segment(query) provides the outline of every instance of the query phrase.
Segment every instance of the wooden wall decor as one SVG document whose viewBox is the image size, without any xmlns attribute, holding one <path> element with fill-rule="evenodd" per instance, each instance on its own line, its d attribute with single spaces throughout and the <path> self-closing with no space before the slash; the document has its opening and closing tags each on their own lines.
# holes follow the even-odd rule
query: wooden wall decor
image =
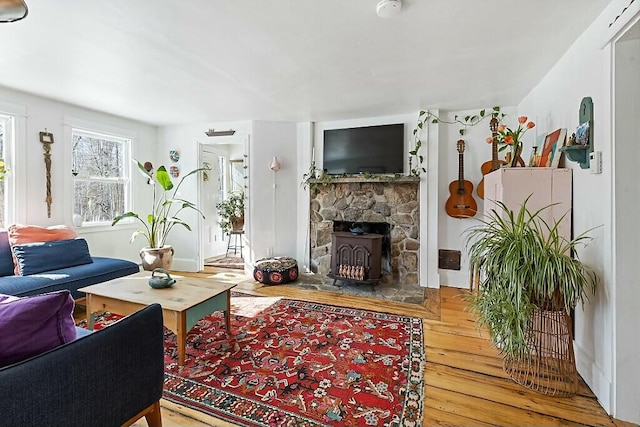
<svg viewBox="0 0 640 427">
<path fill-rule="evenodd" d="M 48 218 L 51 218 L 51 206 L 52 202 L 51 187 L 51 146 L 54 142 L 53 134 L 47 131 L 46 127 L 44 132 L 39 132 L 40 141 L 43 145 L 44 155 L 44 159 L 46 170 L 46 197 L 45 201 L 47 204 L 47 212 Z"/>
</svg>

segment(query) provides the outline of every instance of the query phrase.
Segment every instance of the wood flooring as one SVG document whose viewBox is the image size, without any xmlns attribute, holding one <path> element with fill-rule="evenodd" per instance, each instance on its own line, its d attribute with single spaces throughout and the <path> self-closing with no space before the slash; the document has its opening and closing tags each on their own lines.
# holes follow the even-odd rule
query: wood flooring
<svg viewBox="0 0 640 427">
<path fill-rule="evenodd" d="M 243 283 L 236 290 L 257 295 L 283 297 L 374 310 L 379 310 L 423 318 L 426 354 L 424 415 L 423 426 L 578 426 L 582 425 L 621 426 L 630 424 L 614 420 L 606 414 L 593 394 L 581 380 L 579 395 L 569 398 L 557 398 L 542 395 L 529 390 L 515 383 L 507 377 L 502 368 L 502 360 L 496 349 L 492 347 L 486 333 L 480 334 L 471 315 L 465 310 L 466 304 L 462 298 L 466 290 L 444 287 L 437 291 L 429 290 L 429 299 L 437 298 L 439 302 L 427 301 L 422 305 L 405 304 L 317 291 L 299 290 L 293 287 L 265 286 Z M 176 404 L 162 400 L 163 425 L 168 426 L 232 426 L 230 424 Z M 210 277 L 217 280 L 240 280 L 239 272 L 210 269 L 205 273 L 187 274 L 199 277 Z M 140 420 L 134 426 L 146 426 L 146 421 Z"/>
</svg>

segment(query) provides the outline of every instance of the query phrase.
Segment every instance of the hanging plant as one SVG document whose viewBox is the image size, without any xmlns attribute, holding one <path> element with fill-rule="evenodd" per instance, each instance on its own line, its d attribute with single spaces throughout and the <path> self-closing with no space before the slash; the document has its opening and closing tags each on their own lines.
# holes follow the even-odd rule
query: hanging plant
<svg viewBox="0 0 640 427">
<path fill-rule="evenodd" d="M 494 106 L 489 113 L 486 109 L 480 110 L 477 114 L 460 117 L 457 114 L 452 121 L 444 120 L 430 112 L 422 110 L 419 113 L 417 123 L 413 131 L 414 139 L 414 148 L 409 152 L 410 176 L 420 176 L 421 173 L 426 173 L 426 169 L 422 165 L 424 161 L 424 156 L 419 152 L 423 145 L 423 141 L 420 137 L 420 132 L 424 127 L 428 123 L 436 124 L 440 123 L 454 125 L 452 124 L 463 125 L 458 131 L 460 136 L 464 136 L 466 132 L 467 127 L 475 126 L 483 121 L 487 118 L 497 118 L 499 121 L 507 115 L 500 112 L 500 106 Z"/>
<path fill-rule="evenodd" d="M 316 167 L 315 161 L 312 161 L 310 165 L 309 169 L 307 173 L 303 174 L 301 185 L 305 190 L 309 189 L 312 194 L 316 194 L 315 193 L 319 185 L 323 185 L 324 186 L 329 184 L 333 181 L 334 177 L 326 172 L 325 170 L 321 170 Z"/>
</svg>

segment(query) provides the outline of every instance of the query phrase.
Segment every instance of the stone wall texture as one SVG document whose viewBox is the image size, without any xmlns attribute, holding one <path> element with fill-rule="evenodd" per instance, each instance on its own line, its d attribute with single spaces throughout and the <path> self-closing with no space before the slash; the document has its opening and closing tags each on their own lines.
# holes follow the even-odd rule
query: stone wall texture
<svg viewBox="0 0 640 427">
<path fill-rule="evenodd" d="M 418 279 L 419 263 L 419 182 L 370 182 L 357 182 L 334 183 L 318 186 L 311 196 L 310 215 L 310 264 L 313 272 L 324 275 L 330 272 L 331 261 L 333 221 L 359 222 L 385 222 L 390 224 L 391 254 L 392 273 L 383 271 L 382 284 L 412 287 L 419 287 Z"/>
</svg>

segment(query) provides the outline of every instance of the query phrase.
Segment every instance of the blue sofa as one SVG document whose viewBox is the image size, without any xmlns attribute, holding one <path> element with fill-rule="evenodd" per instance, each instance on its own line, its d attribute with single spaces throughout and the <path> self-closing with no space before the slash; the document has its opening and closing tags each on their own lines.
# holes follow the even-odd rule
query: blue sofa
<svg viewBox="0 0 640 427">
<path fill-rule="evenodd" d="M 35 274 L 20 276 L 14 275 L 14 266 L 12 254 L 8 239 L 8 234 L 6 230 L 0 230 L 0 294 L 19 296 L 27 296 L 51 292 L 65 289 L 70 291 L 74 299 L 83 298 L 84 294 L 78 291 L 79 288 L 125 276 L 139 272 L 139 266 L 132 262 L 120 259 L 103 257 L 91 257 L 92 262 L 87 264 L 47 271 Z"/>
<path fill-rule="evenodd" d="M 91 333 L 82 329 L 78 339 L 26 360 L 0 368 L 0 427 L 31 426 L 100 427 L 129 425 L 136 419 L 145 416 L 149 426 L 162 426 L 159 401 L 162 396 L 164 373 L 164 355 L 162 309 L 159 304 L 153 304 L 104 329 Z"/>
</svg>

